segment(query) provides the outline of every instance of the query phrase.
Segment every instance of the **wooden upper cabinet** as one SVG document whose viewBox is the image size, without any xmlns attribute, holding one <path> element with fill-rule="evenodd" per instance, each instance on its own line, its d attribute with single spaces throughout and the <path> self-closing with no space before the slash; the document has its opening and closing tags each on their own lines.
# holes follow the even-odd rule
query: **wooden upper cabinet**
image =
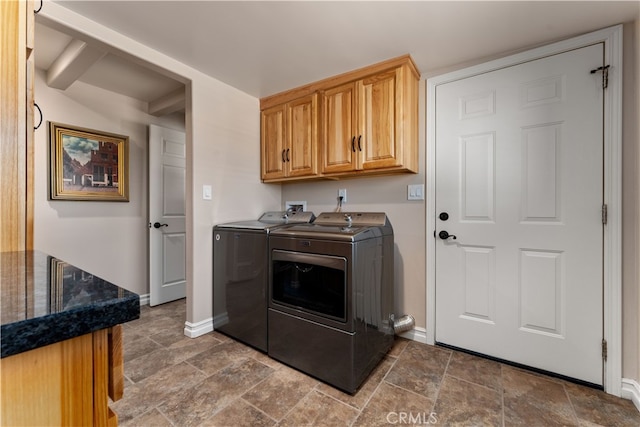
<svg viewBox="0 0 640 427">
<path fill-rule="evenodd" d="M 261 116 L 262 179 L 265 181 L 314 176 L 318 171 L 317 163 L 318 117 L 317 94 L 314 93 L 284 104 L 278 105 L 262 111 Z"/>
<path fill-rule="evenodd" d="M 348 172 L 356 169 L 358 157 L 355 146 L 355 136 L 357 132 L 356 97 L 356 83 L 351 83 L 324 91 L 322 99 L 323 111 L 323 145 L 323 162 L 322 173 L 338 172 Z"/>
<path fill-rule="evenodd" d="M 281 105 L 261 112 L 261 156 L 262 180 L 282 178 L 285 177 L 285 116 L 285 105 Z"/>
<path fill-rule="evenodd" d="M 418 90 L 419 74 L 410 57 L 407 55 L 368 67 L 311 84 L 261 100 L 263 127 L 262 132 L 263 180 L 281 180 L 299 177 L 336 178 L 370 174 L 418 172 Z M 319 139 L 313 127 L 300 121 L 297 125 L 290 124 L 292 105 L 316 94 L 320 96 L 320 133 Z M 297 159 L 300 173 L 296 173 L 295 164 L 287 165 L 289 156 L 294 150 L 301 154 L 298 144 L 311 148 L 312 144 L 294 143 L 294 132 L 300 132 L 300 140 L 305 141 L 311 140 L 318 144 L 320 171 L 315 170 L 313 166 L 316 162 L 306 157 Z M 266 116 L 279 109 L 284 109 L 284 123 L 281 123 L 287 135 L 281 145 L 275 143 L 270 147 L 265 146 L 265 139 L 277 139 L 275 131 L 265 128 Z M 270 170 L 266 165 L 277 160 L 286 165 L 273 165 Z M 316 152 L 312 149 L 311 156 Z"/>
<path fill-rule="evenodd" d="M 404 143 L 402 132 L 405 126 L 409 127 L 412 123 L 405 123 L 402 99 L 402 73 L 400 68 L 386 72 L 376 74 L 349 84 L 323 91 L 324 118 L 323 123 L 323 174 L 329 174 L 359 171 L 374 171 L 391 168 L 402 168 L 406 160 L 403 155 Z"/>
<path fill-rule="evenodd" d="M 404 126 L 401 102 L 396 105 L 396 100 L 401 98 L 399 83 L 401 78 L 399 68 L 386 73 L 382 73 L 362 80 L 358 83 L 359 95 L 358 99 L 359 123 L 356 147 L 359 155 L 358 169 L 376 169 L 402 166 L 404 161 L 402 154 L 403 146 L 402 135 L 400 131 Z"/>
<path fill-rule="evenodd" d="M 286 126 L 288 143 L 287 150 L 285 157 L 287 162 L 288 176 L 293 177 L 300 177 L 316 175 L 318 170 L 317 164 L 318 116 L 317 94 L 313 94 L 291 102 L 287 106 L 287 122 Z"/>
</svg>

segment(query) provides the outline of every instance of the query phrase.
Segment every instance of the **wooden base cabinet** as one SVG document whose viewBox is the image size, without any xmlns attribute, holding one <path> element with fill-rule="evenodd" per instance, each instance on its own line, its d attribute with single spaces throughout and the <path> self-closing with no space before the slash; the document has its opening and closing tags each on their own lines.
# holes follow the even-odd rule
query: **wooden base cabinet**
<svg viewBox="0 0 640 427">
<path fill-rule="evenodd" d="M 418 172 L 418 96 L 419 74 L 411 58 L 407 55 L 308 85 L 261 100 L 262 117 L 263 121 L 262 135 L 263 181 L 279 181 L 298 176 L 333 179 L 371 174 Z M 320 98 L 320 135 L 318 144 L 320 149 L 320 168 L 319 172 L 298 175 L 278 169 L 277 165 L 270 169 L 266 165 L 280 161 L 285 165 L 289 150 L 285 142 L 266 145 L 265 141 L 285 140 L 292 128 L 285 107 L 294 97 L 311 96 L 317 94 Z M 298 121 L 293 128 L 298 135 L 311 135 L 311 122 Z"/>
<path fill-rule="evenodd" d="M 2 426 L 117 426 L 117 417 L 108 406 L 108 397 L 115 401 L 122 397 L 124 384 L 123 379 L 122 334 L 121 325 L 102 330 L 11 356 L 0 359 L 1 392 L 0 403 L 0 417 Z"/>
</svg>

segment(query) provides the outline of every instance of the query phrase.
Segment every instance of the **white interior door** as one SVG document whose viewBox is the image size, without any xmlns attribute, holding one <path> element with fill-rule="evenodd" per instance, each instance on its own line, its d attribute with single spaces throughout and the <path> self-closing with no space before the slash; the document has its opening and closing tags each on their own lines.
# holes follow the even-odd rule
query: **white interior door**
<svg viewBox="0 0 640 427">
<path fill-rule="evenodd" d="M 603 191 L 603 97 L 600 74 L 589 74 L 591 70 L 603 65 L 603 44 L 591 46 L 440 85 L 436 89 L 436 235 L 443 231 L 455 236 L 443 239 L 436 236 L 436 341 L 596 384 L 603 382 L 601 343 L 603 335 L 603 230 L 602 217 Z"/>
<path fill-rule="evenodd" d="M 186 156 L 185 133 L 156 126 L 150 124 L 149 135 L 149 249 L 150 306 L 156 305 L 186 297 L 186 241 L 185 200 Z"/>
</svg>

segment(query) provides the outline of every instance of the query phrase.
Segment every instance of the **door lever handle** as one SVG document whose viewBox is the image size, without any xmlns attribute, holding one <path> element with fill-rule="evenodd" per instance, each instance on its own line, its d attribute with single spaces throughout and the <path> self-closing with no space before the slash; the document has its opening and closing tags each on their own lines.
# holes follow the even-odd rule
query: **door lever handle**
<svg viewBox="0 0 640 427">
<path fill-rule="evenodd" d="M 158 229 L 162 227 L 168 227 L 168 224 L 164 223 L 162 224 L 158 222 L 155 222 L 153 225 L 154 228 Z"/>
<path fill-rule="evenodd" d="M 450 238 L 454 240 L 458 239 L 457 238 L 456 236 L 448 233 L 447 231 L 443 230 L 438 233 L 439 238 L 443 240 L 447 240 Z"/>
</svg>

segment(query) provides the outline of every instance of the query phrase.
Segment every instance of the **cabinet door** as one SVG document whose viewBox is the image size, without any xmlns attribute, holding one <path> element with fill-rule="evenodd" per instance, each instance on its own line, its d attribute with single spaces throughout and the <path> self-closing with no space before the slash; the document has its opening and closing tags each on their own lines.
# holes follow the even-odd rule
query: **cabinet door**
<svg viewBox="0 0 640 427">
<path fill-rule="evenodd" d="M 289 103 L 287 106 L 287 139 L 285 153 L 287 176 L 292 177 L 308 176 L 317 174 L 317 141 L 318 137 L 317 126 L 317 94 L 310 95 Z"/>
<path fill-rule="evenodd" d="M 285 105 L 280 105 L 261 112 L 261 145 L 262 159 L 261 163 L 262 175 L 262 180 L 278 178 L 282 178 L 286 176 L 285 167 L 285 153 Z"/>
<path fill-rule="evenodd" d="M 399 78 L 395 69 L 391 71 L 375 75 L 364 79 L 358 82 L 358 104 L 359 130 L 356 145 L 360 158 L 359 169 L 375 169 L 393 167 L 402 163 L 402 146 L 401 139 L 398 133 L 402 118 L 398 106 L 401 100 L 401 95 L 398 84 Z"/>
<path fill-rule="evenodd" d="M 0 359 L 0 367 L 2 374 L 0 378 L 2 393 L 0 397 L 0 424 L 4 426 L 77 426 L 104 425 L 104 423 L 95 423 L 94 404 L 94 381 L 93 334 L 88 334 Z M 106 408 L 107 402 L 106 393 L 103 402 Z"/>
<path fill-rule="evenodd" d="M 322 173 L 344 172 L 351 171 L 357 168 L 356 135 L 356 83 L 351 83 L 329 89 L 323 93 L 323 161 Z"/>
</svg>

